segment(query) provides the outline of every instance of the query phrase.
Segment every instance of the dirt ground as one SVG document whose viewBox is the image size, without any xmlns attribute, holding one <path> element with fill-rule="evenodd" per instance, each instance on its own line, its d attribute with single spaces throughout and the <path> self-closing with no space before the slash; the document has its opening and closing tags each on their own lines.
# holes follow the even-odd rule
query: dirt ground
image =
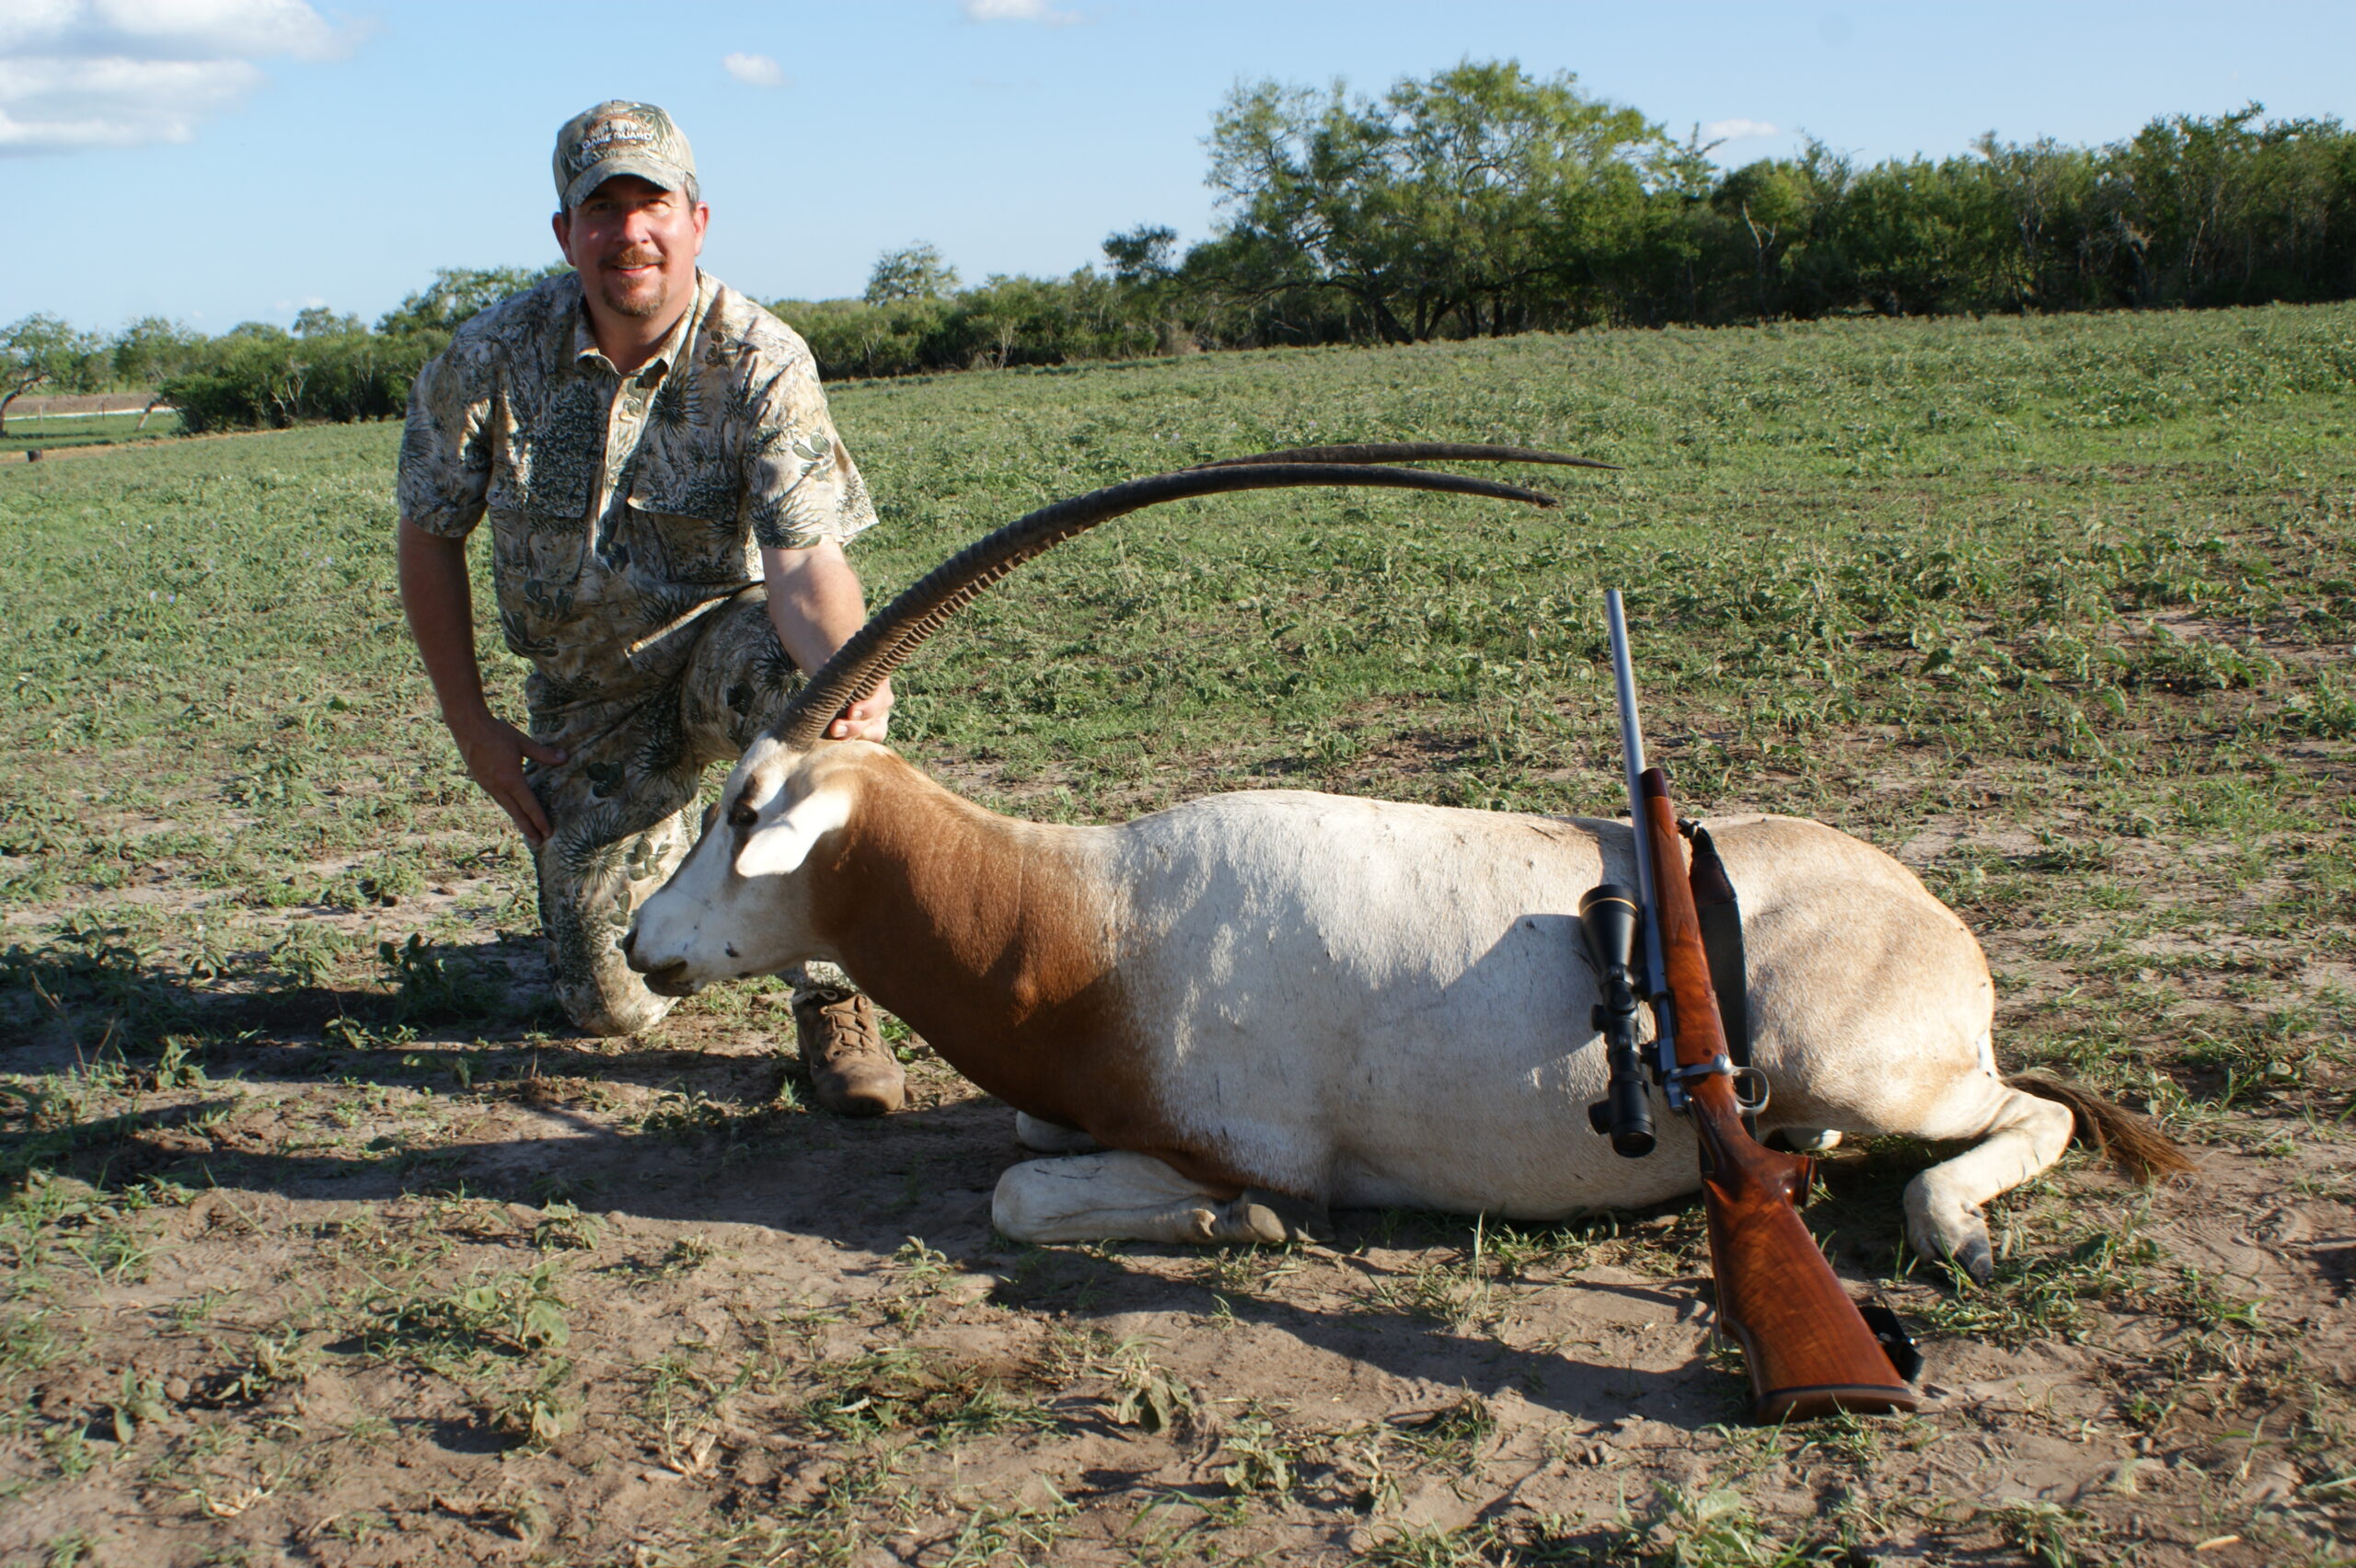
<svg viewBox="0 0 2356 1568">
<path fill-rule="evenodd" d="M 1997 1562 L 2246 1564 L 2336 1560 L 2352 1521 L 2348 1477 L 2316 1470 L 2315 1424 L 2346 1407 L 2317 1393 L 2356 1360 L 2356 1195 L 2339 1130 L 2253 1117 L 2219 1129 L 2197 1180 L 2143 1194 L 2081 1154 L 2004 1206 L 1998 1286 L 1974 1292 L 1917 1267 L 1894 1278 L 1897 1190 L 1924 1151 L 1884 1147 L 1831 1159 L 1817 1226 L 1854 1287 L 1894 1304 L 1924 1343 L 1922 1413 L 1762 1431 L 1740 1425 L 1740 1358 L 1715 1345 L 1698 1208 L 1516 1229 L 1424 1215 L 1341 1214 L 1334 1244 L 1216 1254 L 1133 1246 L 1021 1248 L 992 1234 L 989 1189 L 1016 1158 L 1011 1115 L 917 1050 L 905 1114 L 849 1124 L 776 1101 L 783 996 L 764 994 L 735 1022 L 687 1023 L 621 1049 L 555 1038 L 467 1055 L 422 1038 L 368 1051 L 260 1047 L 202 1082 L 144 1091 L 96 1186 L 50 1182 L 66 1251 L 15 1261 L 59 1276 L 44 1315 L 7 1325 L 13 1351 L 45 1334 L 60 1353 L 34 1384 L 38 1412 L 89 1418 L 64 1465 L 77 1479 L 0 1504 L 6 1561 L 91 1563 L 1324 1561 Z M 44 1457 L 10 1444 L 0 1476 L 28 1476 Z"/>
<path fill-rule="evenodd" d="M 144 409 L 156 399 L 152 390 L 102 393 L 50 395 L 36 393 L 17 398 L 8 406 L 11 418 L 33 418 L 133 412 Z"/>
</svg>

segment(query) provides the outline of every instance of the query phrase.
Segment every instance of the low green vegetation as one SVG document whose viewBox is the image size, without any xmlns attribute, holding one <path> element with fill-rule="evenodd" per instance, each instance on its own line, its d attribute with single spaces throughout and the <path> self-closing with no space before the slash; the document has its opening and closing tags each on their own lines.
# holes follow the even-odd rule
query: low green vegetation
<svg viewBox="0 0 2356 1568">
<path fill-rule="evenodd" d="M 39 450 L 45 454 L 70 448 L 155 441 L 186 432 L 177 410 L 158 409 L 144 420 L 114 416 L 80 416 L 65 413 L 29 418 L 18 413 L 10 418 L 7 433 L 0 438 L 0 460 L 15 460 L 29 450 Z"/>
<path fill-rule="evenodd" d="M 803 1112 L 762 1052 L 791 1027 L 778 984 L 715 988 L 644 1041 L 580 1040 L 546 1004 L 525 850 L 459 772 L 402 630 L 390 557 L 395 425 L 363 422 L 0 469 L 0 1498 L 54 1541 L 90 1542 L 141 1519 L 260 1561 L 320 1540 L 420 1554 L 684 1562 L 844 1561 L 894 1540 L 926 1562 L 1192 1561 L 1237 1543 L 1396 1562 L 1819 1562 L 1895 1543 L 1999 1562 L 2131 1562 L 2233 1536 L 2201 1562 L 2322 1562 L 2349 1526 L 2352 1354 L 2328 1312 L 2331 1222 L 2293 1243 L 2286 1216 L 2345 1205 L 2356 953 L 2356 306 L 2177 314 L 1599 332 L 1373 350 L 1268 352 L 838 386 L 833 405 L 884 517 L 854 554 L 878 596 L 1036 504 L 1137 475 L 1290 444 L 1418 438 L 1523 442 L 1606 458 L 1617 472 L 1507 471 L 1563 497 L 1551 513 L 1425 496 L 1300 490 L 1184 503 L 1118 521 L 1022 571 L 907 669 L 895 736 L 907 755 L 988 805 L 1047 820 L 1109 821 L 1219 788 L 1311 787 L 1484 808 L 1611 814 L 1621 804 L 1600 591 L 1627 590 L 1649 737 L 1690 810 L 1816 815 L 1899 853 L 1975 928 L 1998 974 L 1998 1052 L 2145 1106 L 2215 1161 L 2200 1182 L 2144 1199 L 2077 1158 L 1995 1206 L 1996 1280 L 1979 1289 L 1900 1255 L 1898 1193 L 1926 1151 L 1878 1144 L 1830 1161 L 1817 1224 L 1836 1261 L 1911 1320 L 1950 1398 L 1915 1421 L 1734 1431 L 1736 1357 L 1644 1363 L 1687 1319 L 1627 1331 L 1580 1304 L 1702 1300 L 1703 1228 L 1692 1209 L 1545 1227 L 1399 1215 L 1349 1216 L 1336 1250 L 1011 1249 L 987 1234 L 987 1184 L 1013 1152 L 997 1113 L 918 1050 L 910 1114 L 855 1127 Z M 2030 1467 L 2082 1466 L 2062 1502 L 2023 1493 L 2004 1464 Z M 1592 1478 L 1581 1518 L 1504 1500 Z M 518 666 L 485 637 L 498 704 L 515 713 Z M 1310 1385 L 1345 1355 L 1369 1379 Z"/>
</svg>

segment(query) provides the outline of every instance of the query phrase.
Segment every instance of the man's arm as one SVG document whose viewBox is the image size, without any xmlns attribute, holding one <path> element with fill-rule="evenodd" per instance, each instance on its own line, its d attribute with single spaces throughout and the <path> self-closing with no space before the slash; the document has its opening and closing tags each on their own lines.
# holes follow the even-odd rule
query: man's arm
<svg viewBox="0 0 2356 1568">
<path fill-rule="evenodd" d="M 463 540 L 428 533 L 404 518 L 398 525 L 398 579 L 408 621 L 448 727 L 472 779 L 499 803 L 534 847 L 545 842 L 551 828 L 522 770 L 524 756 L 552 766 L 565 761 L 564 752 L 540 744 L 491 714 L 485 698 L 474 645 L 471 591 Z"/>
<path fill-rule="evenodd" d="M 802 549 L 761 548 L 769 617 L 782 647 L 805 674 L 814 673 L 866 622 L 864 592 L 838 541 L 825 539 Z M 828 737 L 884 741 L 895 695 L 888 680 L 830 724 Z"/>
</svg>

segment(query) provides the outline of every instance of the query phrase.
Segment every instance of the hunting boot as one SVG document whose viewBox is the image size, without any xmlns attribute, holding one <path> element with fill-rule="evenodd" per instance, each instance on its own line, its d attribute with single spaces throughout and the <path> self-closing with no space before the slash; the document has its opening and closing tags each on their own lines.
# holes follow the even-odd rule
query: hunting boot
<svg viewBox="0 0 2356 1568">
<path fill-rule="evenodd" d="M 865 996 L 855 991 L 813 989 L 794 995 L 791 1005 L 801 1055 L 820 1107 L 833 1113 L 849 1117 L 877 1116 L 899 1110 L 906 1100 L 903 1070 L 882 1039 L 872 1006 Z"/>
</svg>

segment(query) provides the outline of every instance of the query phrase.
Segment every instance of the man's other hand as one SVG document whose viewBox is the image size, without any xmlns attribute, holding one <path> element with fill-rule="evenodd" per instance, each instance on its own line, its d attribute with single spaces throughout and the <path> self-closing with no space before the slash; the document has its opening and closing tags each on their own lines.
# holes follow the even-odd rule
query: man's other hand
<svg viewBox="0 0 2356 1568">
<path fill-rule="evenodd" d="M 525 757 L 550 767 L 564 763 L 568 755 L 561 749 L 540 743 L 485 709 L 462 720 L 452 720 L 448 724 L 470 778 L 504 810 L 535 849 L 543 845 L 550 834 L 549 821 L 522 767 Z"/>
<path fill-rule="evenodd" d="M 407 617 L 445 718 L 471 778 L 499 803 L 535 848 L 546 842 L 551 829 L 545 812 L 527 782 L 521 765 L 525 757 L 551 766 L 565 761 L 565 753 L 537 742 L 492 715 L 485 700 L 474 649 L 471 598 L 463 538 L 432 534 L 405 518 L 398 525 L 399 584 Z"/>
<path fill-rule="evenodd" d="M 852 705 L 830 724 L 826 732 L 830 739 L 860 739 L 881 744 L 886 741 L 889 719 L 895 701 L 894 693 L 888 678 L 870 696 Z"/>
</svg>

